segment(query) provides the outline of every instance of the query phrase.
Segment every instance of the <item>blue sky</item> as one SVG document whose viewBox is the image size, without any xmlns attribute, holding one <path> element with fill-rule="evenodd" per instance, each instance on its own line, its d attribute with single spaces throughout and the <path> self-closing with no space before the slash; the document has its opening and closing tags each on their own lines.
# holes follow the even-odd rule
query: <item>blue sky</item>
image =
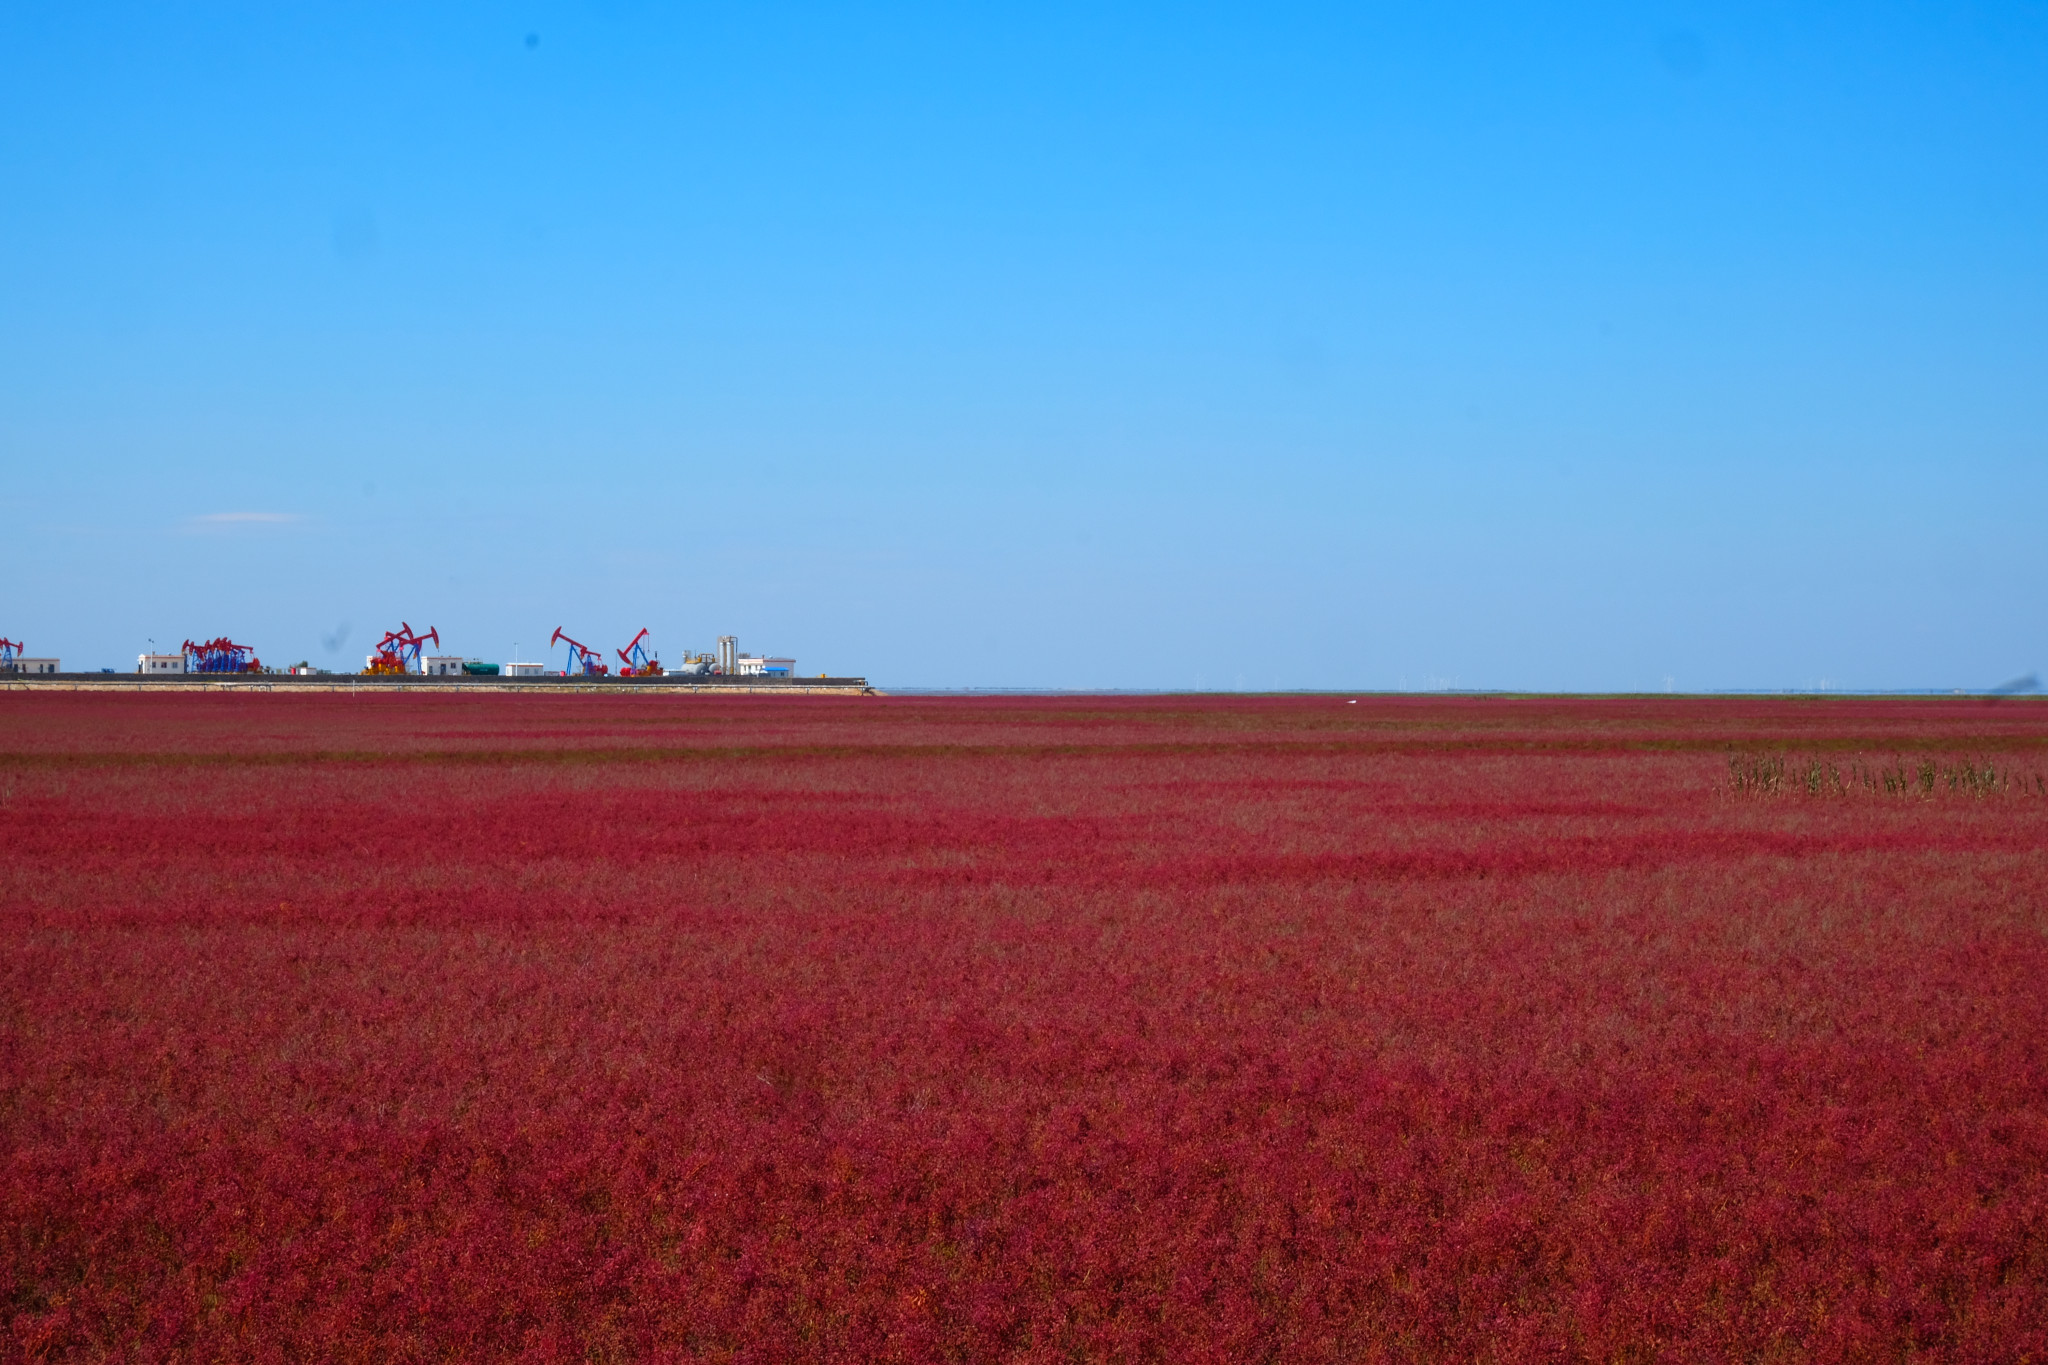
<svg viewBox="0 0 2048 1365">
<path fill-rule="evenodd" d="M 555 626 L 609 649 L 646 625 L 669 658 L 716 638 L 897 686 L 1690 688 L 1984 686 L 2048 667 L 2048 6 L 911 6 L 533 4 L 493 7 L 24 4 L 0 8 L 0 511 L 9 547 L 0 632 L 76 667 L 129 666 L 146 642 L 228 633 L 275 661 L 348 666 L 402 618 L 481 658 L 536 657 Z"/>
</svg>

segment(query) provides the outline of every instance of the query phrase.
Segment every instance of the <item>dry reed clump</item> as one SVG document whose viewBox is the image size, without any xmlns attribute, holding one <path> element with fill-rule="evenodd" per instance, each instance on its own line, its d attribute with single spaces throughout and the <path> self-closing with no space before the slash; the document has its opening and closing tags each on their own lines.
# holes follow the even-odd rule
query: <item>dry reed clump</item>
<svg viewBox="0 0 2048 1365">
<path fill-rule="evenodd" d="M 1944 762 L 1929 758 L 1908 761 L 1896 758 L 1875 764 L 1859 759 L 1844 764 L 1814 756 L 1791 756 L 1781 752 L 1756 751 L 1731 753 L 1728 758 L 1731 790 L 1740 797 L 1868 795 L 1927 800 L 1948 794 L 1975 798 L 2033 796 L 2048 797 L 2048 778 L 2016 770 L 2009 762 L 2003 767 L 1987 758 L 1963 759 Z"/>
</svg>

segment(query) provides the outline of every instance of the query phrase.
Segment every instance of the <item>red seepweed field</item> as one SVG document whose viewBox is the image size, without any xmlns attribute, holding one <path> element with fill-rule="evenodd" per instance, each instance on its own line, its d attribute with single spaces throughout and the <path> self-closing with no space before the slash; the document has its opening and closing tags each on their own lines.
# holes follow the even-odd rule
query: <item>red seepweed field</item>
<svg viewBox="0 0 2048 1365">
<path fill-rule="evenodd" d="M 28 1359 L 1173 1360 L 2040 1360 L 2048 1342 L 2048 705 L 1975 700 L 1019 699 L 112 695 L 0 694 L 0 1354 Z"/>
</svg>

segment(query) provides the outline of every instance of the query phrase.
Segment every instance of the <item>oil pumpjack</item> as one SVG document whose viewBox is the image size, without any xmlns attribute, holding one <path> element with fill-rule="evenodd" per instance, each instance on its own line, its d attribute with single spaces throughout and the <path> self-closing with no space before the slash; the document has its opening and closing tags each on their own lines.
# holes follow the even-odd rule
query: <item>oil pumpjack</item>
<svg viewBox="0 0 2048 1365">
<path fill-rule="evenodd" d="M 619 676 L 623 678 L 641 678 L 662 676 L 664 672 L 657 655 L 646 648 L 644 643 L 649 633 L 648 628 L 643 628 L 628 645 L 617 652 L 622 664 Z"/>
<path fill-rule="evenodd" d="M 430 627 L 426 633 L 415 633 L 408 623 L 402 622 L 398 631 L 387 631 L 364 670 L 366 675 L 401 675 L 421 671 L 421 658 L 424 645 L 430 640 L 438 646 L 440 642 L 437 629 Z"/>
<path fill-rule="evenodd" d="M 564 671 L 566 676 L 604 676 L 610 671 L 597 652 L 569 637 L 558 627 L 550 641 L 550 648 L 557 643 L 567 644 L 570 649 L 570 658 Z"/>
</svg>

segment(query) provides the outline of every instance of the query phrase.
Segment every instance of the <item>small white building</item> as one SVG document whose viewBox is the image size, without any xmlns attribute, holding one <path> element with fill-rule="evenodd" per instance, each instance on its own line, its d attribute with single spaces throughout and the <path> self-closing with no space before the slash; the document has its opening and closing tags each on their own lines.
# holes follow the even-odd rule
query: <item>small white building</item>
<svg viewBox="0 0 2048 1365">
<path fill-rule="evenodd" d="M 460 677 L 464 675 L 465 656 L 425 656 L 422 660 L 422 670 L 425 675 L 441 677 L 449 676 Z"/>
<path fill-rule="evenodd" d="M 537 662 L 508 662 L 501 665 L 501 675 L 508 677 L 520 677 L 537 678 L 545 675 L 546 664 Z"/>
<path fill-rule="evenodd" d="M 748 655 L 742 654 L 737 657 L 735 673 L 740 676 L 772 676 L 789 677 L 794 675 L 794 658 Z"/>
<path fill-rule="evenodd" d="M 138 656 L 138 673 L 147 674 L 181 674 L 186 672 L 186 656 L 181 652 L 174 654 L 163 654 L 145 653 Z"/>
<path fill-rule="evenodd" d="M 7 671 L 24 674 L 54 674 L 60 671 L 59 666 L 60 661 L 56 658 L 40 658 L 18 657 L 10 664 L 5 666 Z"/>
</svg>

